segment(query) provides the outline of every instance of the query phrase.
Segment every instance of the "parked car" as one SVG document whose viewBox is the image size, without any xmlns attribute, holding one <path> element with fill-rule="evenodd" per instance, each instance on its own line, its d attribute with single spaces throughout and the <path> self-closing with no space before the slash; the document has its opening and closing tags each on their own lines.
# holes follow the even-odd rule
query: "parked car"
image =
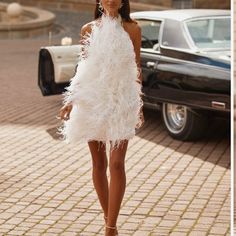
<svg viewBox="0 0 236 236">
<path fill-rule="evenodd" d="M 230 47 L 231 41 L 230 28 L 230 10 L 191 9 L 183 10 L 149 11 L 131 13 L 131 17 L 137 21 L 142 30 L 141 66 L 142 66 L 143 79 L 144 105 L 150 107 L 157 107 L 161 109 L 164 123 L 167 130 L 172 137 L 181 140 L 193 140 L 201 137 L 205 132 L 208 122 L 209 117 L 218 115 L 229 119 L 230 109 L 230 72 L 231 68 L 230 61 Z M 39 73 L 38 82 L 43 95 L 49 95 L 62 93 L 69 80 L 75 71 L 76 61 L 76 52 L 80 49 L 80 45 L 74 45 L 72 46 L 54 46 L 41 48 L 39 55 Z"/>
</svg>

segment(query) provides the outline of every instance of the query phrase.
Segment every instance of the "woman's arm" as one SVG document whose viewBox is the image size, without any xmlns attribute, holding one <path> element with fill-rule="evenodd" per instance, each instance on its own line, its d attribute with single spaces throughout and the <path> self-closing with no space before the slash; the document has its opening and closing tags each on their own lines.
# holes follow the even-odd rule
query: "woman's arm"
<svg viewBox="0 0 236 236">
<path fill-rule="evenodd" d="M 81 51 L 82 50 L 81 56 L 83 59 L 86 58 L 87 55 L 86 54 L 85 48 L 87 37 L 89 37 L 89 35 L 91 32 L 91 23 L 86 23 L 88 24 L 83 25 L 81 29 L 80 34 L 79 44 L 82 45 Z"/>
</svg>

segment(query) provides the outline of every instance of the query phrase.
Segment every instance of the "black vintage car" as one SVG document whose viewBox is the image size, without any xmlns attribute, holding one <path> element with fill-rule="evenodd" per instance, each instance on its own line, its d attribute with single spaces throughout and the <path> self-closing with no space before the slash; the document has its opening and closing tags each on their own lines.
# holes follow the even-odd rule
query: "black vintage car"
<svg viewBox="0 0 236 236">
<path fill-rule="evenodd" d="M 165 126 L 172 137 L 182 140 L 195 140 L 203 135 L 207 125 L 209 117 L 219 115 L 229 119 L 230 109 L 230 46 L 231 42 L 230 33 L 230 10 L 207 10 L 188 9 L 186 10 L 148 11 L 131 13 L 131 17 L 138 22 L 142 30 L 142 37 L 141 60 L 143 79 L 144 104 L 149 107 L 160 108 Z M 63 92 L 75 70 L 76 62 L 76 52 L 80 49 L 80 45 L 75 45 L 71 46 L 54 46 L 41 48 L 39 55 L 39 71 L 38 82 L 43 95 L 59 94 Z"/>
</svg>

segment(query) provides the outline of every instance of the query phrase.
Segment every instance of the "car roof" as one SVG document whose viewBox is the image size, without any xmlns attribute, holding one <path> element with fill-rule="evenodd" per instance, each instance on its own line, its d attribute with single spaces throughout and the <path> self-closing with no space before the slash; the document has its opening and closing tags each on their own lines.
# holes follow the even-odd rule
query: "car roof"
<svg viewBox="0 0 236 236">
<path fill-rule="evenodd" d="M 178 21 L 183 21 L 188 20 L 194 18 L 200 17 L 219 16 L 230 16 L 230 10 L 209 9 L 173 9 L 173 10 L 153 11 L 143 11 L 135 12 L 131 13 L 131 17 L 145 18 L 156 19 L 161 19 L 159 18 L 166 19 L 172 19 Z"/>
</svg>

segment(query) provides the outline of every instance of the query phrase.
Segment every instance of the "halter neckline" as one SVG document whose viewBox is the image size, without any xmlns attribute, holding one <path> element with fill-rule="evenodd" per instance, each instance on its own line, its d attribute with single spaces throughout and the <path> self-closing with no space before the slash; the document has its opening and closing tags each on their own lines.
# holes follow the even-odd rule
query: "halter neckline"
<svg viewBox="0 0 236 236">
<path fill-rule="evenodd" d="M 113 20 L 115 20 L 121 23 L 122 27 L 123 25 L 123 23 L 122 18 L 120 14 L 118 14 L 118 17 L 114 17 L 107 15 L 104 13 L 103 12 L 102 17 L 108 17 Z"/>
</svg>

